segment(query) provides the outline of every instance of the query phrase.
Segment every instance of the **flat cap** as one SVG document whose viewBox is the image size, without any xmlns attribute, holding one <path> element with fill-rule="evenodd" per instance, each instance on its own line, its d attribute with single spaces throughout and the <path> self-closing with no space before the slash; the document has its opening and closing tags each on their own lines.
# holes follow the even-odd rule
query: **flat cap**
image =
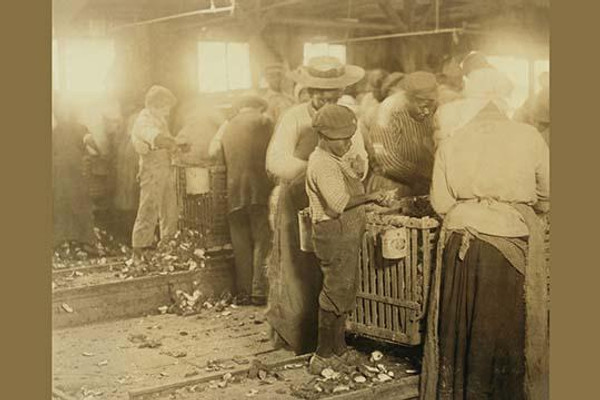
<svg viewBox="0 0 600 400">
<path fill-rule="evenodd" d="M 347 139 L 353 136 L 357 128 L 357 120 L 353 111 L 347 107 L 335 104 L 326 104 L 318 110 L 313 119 L 312 127 L 318 131 L 329 139 Z"/>
<path fill-rule="evenodd" d="M 431 73 L 422 71 L 417 71 L 406 76 L 401 83 L 401 87 L 410 95 L 417 97 L 429 99 L 437 99 L 437 79 L 435 75 Z"/>
</svg>

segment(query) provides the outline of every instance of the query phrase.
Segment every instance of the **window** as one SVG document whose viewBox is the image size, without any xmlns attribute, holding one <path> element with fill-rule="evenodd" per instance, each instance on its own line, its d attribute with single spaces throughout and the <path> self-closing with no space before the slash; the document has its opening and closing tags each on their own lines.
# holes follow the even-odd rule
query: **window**
<svg viewBox="0 0 600 400">
<path fill-rule="evenodd" d="M 104 92 L 107 88 L 107 79 L 115 57 L 113 41 L 101 39 L 74 39 L 65 41 L 64 60 L 58 57 L 53 57 L 53 69 L 59 71 L 63 69 L 60 63 L 64 62 L 65 88 L 59 88 L 59 82 L 56 87 L 60 89 L 65 89 L 70 92 L 85 93 L 99 93 Z M 53 75 L 58 82 L 59 80 L 59 73 Z M 55 45 L 53 51 L 58 51 L 58 46 Z"/>
<path fill-rule="evenodd" d="M 508 99 L 510 110 L 510 116 L 518 108 L 522 105 L 529 95 L 529 65 L 528 60 L 520 58 L 497 56 L 487 57 L 489 63 L 502 72 L 511 80 L 514 85 L 511 97 Z"/>
<path fill-rule="evenodd" d="M 247 43 L 223 42 L 198 42 L 198 79 L 200 92 L 210 93 L 251 88 L 249 46 Z"/>
<path fill-rule="evenodd" d="M 310 58 L 321 56 L 332 56 L 338 58 L 344 65 L 346 62 L 346 46 L 338 44 L 316 43 L 304 43 L 304 64 L 305 66 Z"/>
</svg>

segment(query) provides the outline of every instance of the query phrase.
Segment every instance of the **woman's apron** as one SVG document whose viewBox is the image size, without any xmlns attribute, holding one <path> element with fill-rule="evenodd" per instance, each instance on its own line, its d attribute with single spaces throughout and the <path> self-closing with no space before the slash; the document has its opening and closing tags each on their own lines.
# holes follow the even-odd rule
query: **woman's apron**
<svg viewBox="0 0 600 400">
<path fill-rule="evenodd" d="M 524 204 L 511 204 L 521 215 L 529 231 L 526 260 L 525 275 L 525 391 L 527 400 L 547 400 L 549 396 L 549 345 L 548 322 L 548 295 L 547 286 L 548 266 L 545 259 L 544 248 L 544 231 L 539 219 L 531 207 Z M 429 298 L 426 333 L 423 355 L 423 363 L 420 386 L 420 400 L 437 400 L 437 391 L 439 372 L 439 349 L 438 326 L 442 268 L 441 262 L 448 231 L 443 225 L 438 241 L 435 269 L 432 274 L 431 291 Z"/>
<path fill-rule="evenodd" d="M 272 212 L 274 216 L 274 237 L 272 253 L 269 260 L 267 273 L 269 282 L 269 306 L 267 312 L 267 320 L 277 335 L 297 354 L 302 354 L 315 351 L 317 342 L 318 310 L 318 298 L 322 282 L 322 276 L 317 259 L 314 253 L 301 252 L 298 228 L 298 211 L 307 207 L 309 203 L 305 188 L 305 176 L 303 175 L 290 182 L 281 182 L 275 190 L 277 194 L 276 207 Z M 308 124 L 300 133 L 294 156 L 306 161 L 318 143 L 317 135 Z"/>
</svg>

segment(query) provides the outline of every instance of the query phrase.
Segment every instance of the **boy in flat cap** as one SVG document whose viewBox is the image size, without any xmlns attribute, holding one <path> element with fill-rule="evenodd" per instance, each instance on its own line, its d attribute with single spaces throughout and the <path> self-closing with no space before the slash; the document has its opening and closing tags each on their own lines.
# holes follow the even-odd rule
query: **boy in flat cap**
<svg viewBox="0 0 600 400">
<path fill-rule="evenodd" d="M 310 361 L 309 371 L 313 374 L 319 374 L 325 367 L 344 371 L 349 354 L 345 342 L 345 321 L 347 316 L 354 308 L 356 298 L 359 249 L 366 222 L 363 203 L 379 199 L 379 194 L 366 195 L 359 175 L 343 157 L 351 148 L 351 139 L 356 130 L 356 118 L 353 112 L 346 107 L 328 103 L 316 113 L 313 119 L 313 127 L 318 134 L 318 145 L 308 159 L 306 178 L 306 190 L 309 200 L 309 206 L 313 227 L 313 245 L 323 276 L 323 282 L 319 297 L 318 332 L 318 342 L 316 352 Z"/>
</svg>

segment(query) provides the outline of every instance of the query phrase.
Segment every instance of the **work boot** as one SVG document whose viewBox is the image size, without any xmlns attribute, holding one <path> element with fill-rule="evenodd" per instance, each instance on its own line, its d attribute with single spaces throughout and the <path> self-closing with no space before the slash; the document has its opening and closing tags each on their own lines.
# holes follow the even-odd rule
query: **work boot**
<svg viewBox="0 0 600 400">
<path fill-rule="evenodd" d="M 345 313 L 339 316 L 336 316 L 335 327 L 334 326 L 335 333 L 335 337 L 333 345 L 333 350 L 336 355 L 340 356 L 346 353 L 348 348 L 345 339 L 345 326 L 347 315 Z"/>
<path fill-rule="evenodd" d="M 143 248 L 137 247 L 133 247 L 132 250 L 132 258 L 134 262 L 137 260 L 141 261 L 144 259 L 144 255 Z"/>
<path fill-rule="evenodd" d="M 355 365 L 360 363 L 361 354 L 355 350 L 348 347 L 345 339 L 346 327 L 347 314 L 343 314 L 337 317 L 335 325 L 335 340 L 333 346 L 334 353 L 339 359 L 339 360 L 348 365 Z"/>
<path fill-rule="evenodd" d="M 333 348 L 336 335 L 335 329 L 336 325 L 336 317 L 335 313 L 319 308 L 318 319 L 318 340 L 316 354 L 324 358 L 330 358 L 333 354 Z"/>
<path fill-rule="evenodd" d="M 137 271 L 141 271 L 146 265 L 146 259 L 143 248 L 136 247 L 132 249 L 132 254 L 133 268 Z"/>
</svg>

